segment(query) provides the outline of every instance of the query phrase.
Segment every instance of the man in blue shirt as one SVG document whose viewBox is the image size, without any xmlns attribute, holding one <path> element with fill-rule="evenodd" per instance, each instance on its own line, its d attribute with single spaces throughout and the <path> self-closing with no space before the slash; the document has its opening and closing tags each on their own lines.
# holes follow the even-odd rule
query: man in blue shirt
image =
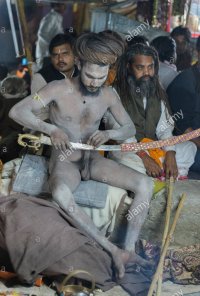
<svg viewBox="0 0 200 296">
<path fill-rule="evenodd" d="M 184 71 L 174 79 L 174 80 L 169 86 L 167 90 L 168 95 L 171 106 L 173 113 L 175 113 L 181 109 L 183 113 L 183 118 L 178 120 L 176 123 L 177 124 L 176 129 L 176 134 L 181 134 L 189 132 L 196 129 L 200 128 L 200 36 L 197 41 L 196 47 L 198 54 L 198 61 L 195 65 Z M 195 171 L 200 172 L 200 137 L 192 140 L 197 146 L 197 151 L 195 159 L 195 162 L 191 168 L 191 170 Z"/>
</svg>

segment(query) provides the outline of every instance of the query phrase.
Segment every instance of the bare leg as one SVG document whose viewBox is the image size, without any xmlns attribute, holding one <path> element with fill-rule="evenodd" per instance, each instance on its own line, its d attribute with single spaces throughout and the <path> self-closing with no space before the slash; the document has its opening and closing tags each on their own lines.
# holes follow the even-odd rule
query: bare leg
<svg viewBox="0 0 200 296">
<path fill-rule="evenodd" d="M 135 244 L 137 240 L 142 226 L 144 222 L 148 212 L 148 208 L 153 192 L 153 181 L 147 176 L 135 171 L 134 170 L 116 162 L 112 160 L 104 158 L 95 152 L 92 155 L 92 159 L 91 163 L 90 168 L 91 179 L 106 183 L 110 185 L 134 192 L 135 196 L 133 201 L 129 210 L 130 213 L 134 213 L 134 209 L 141 209 L 140 213 L 137 215 L 128 217 L 128 226 L 127 233 L 125 241 L 125 249 L 133 253 L 135 249 Z"/>
<path fill-rule="evenodd" d="M 68 162 L 56 162 L 52 169 L 51 176 L 49 181 L 52 194 L 53 198 L 64 211 L 71 217 L 72 217 L 76 224 L 88 234 L 92 238 L 98 242 L 111 256 L 112 258 L 119 277 L 122 278 L 124 274 L 125 270 L 124 265 L 128 260 L 129 256 L 129 252 L 123 252 L 105 238 L 102 234 L 96 227 L 93 223 L 91 219 L 78 207 L 74 200 L 73 194 L 72 193 L 80 183 L 81 178 L 79 170 L 76 164 Z"/>
</svg>

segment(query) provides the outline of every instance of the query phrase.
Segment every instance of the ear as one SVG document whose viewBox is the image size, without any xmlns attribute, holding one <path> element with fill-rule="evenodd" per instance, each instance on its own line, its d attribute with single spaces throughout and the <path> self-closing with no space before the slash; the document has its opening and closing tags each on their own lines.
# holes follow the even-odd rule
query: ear
<svg viewBox="0 0 200 296">
<path fill-rule="evenodd" d="M 75 58 L 75 63 L 79 71 L 81 70 L 81 64 L 80 60 L 76 57 Z"/>
</svg>

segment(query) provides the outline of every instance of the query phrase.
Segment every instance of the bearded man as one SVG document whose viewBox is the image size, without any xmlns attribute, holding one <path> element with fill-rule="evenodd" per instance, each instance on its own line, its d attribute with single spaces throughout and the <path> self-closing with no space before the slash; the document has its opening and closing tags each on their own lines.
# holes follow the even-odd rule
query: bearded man
<svg viewBox="0 0 200 296">
<path fill-rule="evenodd" d="M 137 141 L 163 140 L 172 137 L 172 132 L 174 128 L 174 121 L 177 117 L 182 115 L 181 111 L 174 115 L 170 116 L 169 112 L 169 108 L 166 95 L 160 84 L 158 77 L 159 64 L 158 55 L 154 48 L 147 45 L 138 43 L 128 49 L 120 59 L 116 84 L 116 88 L 120 96 L 123 105 L 129 114 L 135 125 L 136 129 L 136 134 L 135 136 Z M 164 151 L 159 148 L 153 151 L 141 151 L 137 153 L 122 154 L 119 152 L 112 153 L 111 157 L 118 161 L 127 165 L 141 172 L 153 177 L 160 177 L 164 175 L 168 178 L 171 176 L 176 179 L 179 174 L 179 178 L 186 178 L 190 166 L 193 164 L 196 151 L 195 145 L 191 141 L 173 146 L 164 147 Z M 113 128 L 117 128 L 116 123 L 110 118 L 107 125 L 112 125 Z"/>
<path fill-rule="evenodd" d="M 112 257 L 119 277 L 123 277 L 126 263 L 131 262 L 138 262 L 138 258 L 135 252 L 135 244 L 149 208 L 145 207 L 138 216 L 131 220 L 128 224 L 125 242 L 125 250 L 120 249 L 107 240 L 93 224 L 89 217 L 77 206 L 74 200 L 73 193 L 79 184 L 81 179 L 90 179 L 106 183 L 135 193 L 135 198 L 130 207 L 130 212 L 144 201 L 149 202 L 152 196 L 153 184 L 151 179 L 127 167 L 105 158 L 95 151 L 89 154 L 77 149 L 66 158 L 61 160 L 60 155 L 70 147 L 70 142 L 80 142 L 89 144 L 97 147 L 110 139 L 123 141 L 131 136 L 135 128 L 133 123 L 121 103 L 117 94 L 112 88 L 104 86 L 109 70 L 109 66 L 115 62 L 118 56 L 122 54 L 120 43 L 114 37 L 102 34 L 86 33 L 77 38 L 75 49 L 80 62 L 79 68 L 80 72 L 80 77 L 51 82 L 34 96 L 29 96 L 11 110 L 10 117 L 22 125 L 49 135 L 54 146 L 50 161 L 50 186 L 53 198 L 62 209 L 66 211 L 83 230 L 100 244 Z M 119 125 L 118 130 L 111 130 L 99 131 L 99 125 L 104 113 L 109 110 Z M 38 119 L 35 114 L 40 113 L 41 109 L 49 104 L 51 124 Z"/>
</svg>

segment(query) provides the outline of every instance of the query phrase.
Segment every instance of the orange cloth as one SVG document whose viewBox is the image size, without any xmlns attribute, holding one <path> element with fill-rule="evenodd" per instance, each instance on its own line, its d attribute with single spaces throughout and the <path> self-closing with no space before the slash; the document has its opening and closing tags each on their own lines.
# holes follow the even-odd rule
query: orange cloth
<svg viewBox="0 0 200 296">
<path fill-rule="evenodd" d="M 153 158 L 158 164 L 161 168 L 163 168 L 162 161 L 162 159 L 164 159 L 166 154 L 167 153 L 163 150 L 159 148 L 154 148 L 156 149 L 149 149 L 147 150 L 151 158 Z M 154 141 L 148 138 L 144 138 L 140 141 L 144 143 L 149 142 L 150 142 Z"/>
<path fill-rule="evenodd" d="M 19 78 L 23 78 L 25 75 L 27 71 L 28 73 L 28 68 L 23 68 L 23 71 L 17 70 L 16 72 L 16 76 Z"/>
<path fill-rule="evenodd" d="M 114 69 L 110 69 L 108 75 L 107 79 L 105 83 L 106 86 L 111 86 L 113 83 L 115 79 L 116 75 L 116 69 L 112 68 Z"/>
</svg>

